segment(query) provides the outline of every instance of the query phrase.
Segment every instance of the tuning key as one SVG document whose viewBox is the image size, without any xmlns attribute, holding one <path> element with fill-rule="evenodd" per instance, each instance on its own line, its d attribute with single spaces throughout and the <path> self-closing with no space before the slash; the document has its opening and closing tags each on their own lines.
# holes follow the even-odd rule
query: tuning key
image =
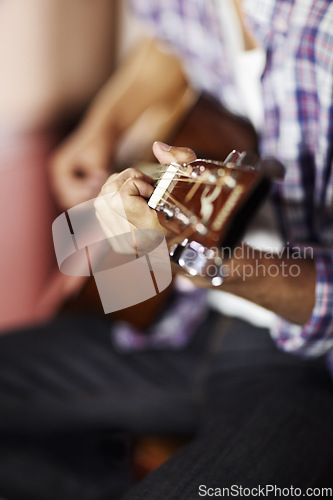
<svg viewBox="0 0 333 500">
<path fill-rule="evenodd" d="M 175 214 L 173 209 L 170 207 L 165 206 L 163 209 L 163 212 L 167 220 L 174 218 Z"/>
<path fill-rule="evenodd" d="M 217 179 L 216 175 L 215 175 L 212 173 L 210 173 L 207 179 L 208 182 L 214 184 L 216 183 Z"/>
<path fill-rule="evenodd" d="M 230 189 L 234 189 L 237 183 L 236 179 L 229 174 L 230 175 L 225 176 L 223 180 L 223 183 Z"/>
</svg>

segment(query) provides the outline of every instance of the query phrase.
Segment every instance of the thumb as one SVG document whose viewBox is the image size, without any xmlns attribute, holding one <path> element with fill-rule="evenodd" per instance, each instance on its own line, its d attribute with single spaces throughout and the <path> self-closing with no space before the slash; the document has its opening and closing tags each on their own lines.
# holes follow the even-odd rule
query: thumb
<svg viewBox="0 0 333 500">
<path fill-rule="evenodd" d="M 169 164 L 173 162 L 176 162 L 180 164 L 190 162 L 196 159 L 196 155 L 192 149 L 185 147 L 180 147 L 170 146 L 162 142 L 156 141 L 153 145 L 153 151 L 156 157 L 161 164 Z"/>
</svg>

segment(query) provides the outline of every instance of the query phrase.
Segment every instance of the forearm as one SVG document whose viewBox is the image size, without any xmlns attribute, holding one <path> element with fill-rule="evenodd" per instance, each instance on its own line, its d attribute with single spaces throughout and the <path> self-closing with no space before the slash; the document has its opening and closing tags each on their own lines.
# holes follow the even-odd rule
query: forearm
<svg viewBox="0 0 333 500">
<path fill-rule="evenodd" d="M 310 259 L 297 259 L 270 255 L 266 257 L 258 250 L 251 250 L 250 257 L 234 258 L 227 262 L 225 269 L 229 274 L 222 285 L 221 289 L 249 300 L 272 311 L 290 322 L 304 325 L 310 318 L 315 302 L 316 271 L 314 261 Z"/>
<path fill-rule="evenodd" d="M 175 98 L 177 94 L 181 95 L 187 86 L 187 82 L 180 63 L 175 56 L 161 50 L 156 42 L 151 39 L 145 39 L 120 67 L 103 88 L 92 103 L 82 124 L 82 129 L 88 129 L 96 133 L 107 133 L 114 139 L 118 139 L 136 120 L 147 108 L 158 102 Z"/>
</svg>

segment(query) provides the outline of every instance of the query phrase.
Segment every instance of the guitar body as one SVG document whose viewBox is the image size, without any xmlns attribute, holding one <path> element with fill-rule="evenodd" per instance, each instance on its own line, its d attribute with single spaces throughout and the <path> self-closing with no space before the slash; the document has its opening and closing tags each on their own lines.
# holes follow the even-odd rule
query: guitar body
<svg viewBox="0 0 333 500">
<path fill-rule="evenodd" d="M 198 97 L 195 103 L 191 108 L 187 110 L 171 132 L 166 136 L 166 143 L 178 146 L 186 146 L 194 150 L 198 157 L 219 161 L 224 161 L 231 150 L 257 152 L 258 148 L 258 138 L 255 130 L 251 123 L 246 119 L 231 112 L 215 99 L 206 93 L 202 93 Z"/>
</svg>

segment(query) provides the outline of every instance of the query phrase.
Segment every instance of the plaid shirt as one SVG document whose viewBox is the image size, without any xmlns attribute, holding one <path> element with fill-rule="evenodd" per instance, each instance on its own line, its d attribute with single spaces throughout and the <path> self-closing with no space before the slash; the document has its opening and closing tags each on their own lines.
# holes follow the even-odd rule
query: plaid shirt
<svg viewBox="0 0 333 500">
<path fill-rule="evenodd" d="M 273 194 L 277 207 L 285 241 L 297 248 L 310 247 L 310 253 L 314 255 L 317 270 L 316 303 L 310 320 L 303 328 L 289 323 L 281 319 L 278 329 L 272 332 L 273 337 L 280 348 L 308 356 L 327 354 L 333 371 L 333 175 L 332 167 L 333 153 L 333 3 L 329 0 L 245 0 L 245 10 L 248 23 L 267 53 L 267 62 L 262 78 L 265 120 L 261 138 L 262 154 L 277 156 L 286 167 L 286 176 L 283 183 L 276 185 Z M 158 38 L 166 41 L 182 60 L 190 80 L 195 87 L 210 92 L 235 111 L 239 111 L 237 105 L 239 101 L 232 78 L 231 66 L 216 9 L 216 3 L 224 0 L 131 0 L 135 11 Z"/>
</svg>

